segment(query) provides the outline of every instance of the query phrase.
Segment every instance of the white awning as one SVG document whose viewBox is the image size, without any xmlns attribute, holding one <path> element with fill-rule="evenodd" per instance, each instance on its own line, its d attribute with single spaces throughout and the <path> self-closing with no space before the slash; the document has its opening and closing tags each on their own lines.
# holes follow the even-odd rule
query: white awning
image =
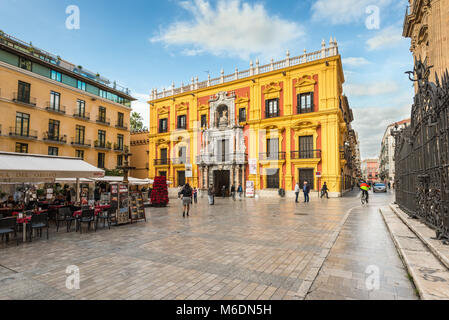
<svg viewBox="0 0 449 320">
<path fill-rule="evenodd" d="M 95 181 L 100 182 L 119 183 L 123 182 L 124 177 L 120 176 L 103 176 L 105 177 L 95 179 Z M 128 177 L 129 184 L 132 185 L 143 185 L 152 184 L 154 181 L 150 179 L 140 179 L 132 177 Z"/>
<path fill-rule="evenodd" d="M 53 182 L 58 178 L 98 178 L 104 176 L 104 171 L 78 158 L 62 157 L 28 154 L 0 152 L 0 182 Z"/>
</svg>

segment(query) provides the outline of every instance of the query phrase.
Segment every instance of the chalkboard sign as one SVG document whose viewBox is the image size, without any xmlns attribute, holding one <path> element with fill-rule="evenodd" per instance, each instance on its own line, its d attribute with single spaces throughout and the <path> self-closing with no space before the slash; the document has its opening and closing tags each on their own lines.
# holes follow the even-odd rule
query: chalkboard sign
<svg viewBox="0 0 449 320">
<path fill-rule="evenodd" d="M 130 205 L 131 217 L 132 222 L 140 220 L 146 220 L 146 219 L 143 194 L 140 192 L 132 192 L 131 195 L 130 199 L 131 201 Z"/>
</svg>

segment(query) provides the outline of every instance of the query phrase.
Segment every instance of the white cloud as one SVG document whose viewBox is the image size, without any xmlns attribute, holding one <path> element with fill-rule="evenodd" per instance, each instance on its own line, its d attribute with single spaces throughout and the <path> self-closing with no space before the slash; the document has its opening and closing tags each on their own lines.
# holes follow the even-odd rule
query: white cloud
<svg viewBox="0 0 449 320">
<path fill-rule="evenodd" d="M 411 109 L 411 104 L 400 107 L 373 107 L 353 108 L 354 116 L 355 120 L 352 124 L 354 129 L 358 132 L 360 141 L 361 155 L 363 159 L 379 157 L 380 152 L 380 148 L 383 135 L 388 125 L 397 121 L 405 119 L 410 117 Z"/>
<path fill-rule="evenodd" d="M 376 50 L 388 48 L 396 46 L 403 41 L 408 41 L 402 37 L 402 28 L 395 26 L 390 26 L 383 29 L 376 35 L 370 38 L 366 42 L 368 50 Z"/>
<path fill-rule="evenodd" d="M 312 19 L 316 21 L 322 21 L 329 22 L 334 25 L 339 24 L 349 24 L 349 23 L 362 21 L 366 19 L 367 15 L 365 10 L 368 6 L 373 5 L 377 6 L 380 8 L 384 7 L 390 4 L 391 0 L 317 0 L 312 6 Z"/>
<path fill-rule="evenodd" d="M 400 89 L 398 84 L 394 81 L 386 81 L 384 82 L 377 82 L 362 84 L 345 84 L 344 87 L 345 94 L 349 96 L 375 96 L 385 94 L 397 93 Z"/>
<path fill-rule="evenodd" d="M 343 64 L 352 67 L 357 67 L 370 64 L 370 62 L 364 58 L 362 57 L 350 57 L 346 58 L 343 58 L 342 61 Z"/>
<path fill-rule="evenodd" d="M 139 100 L 132 102 L 132 110 L 133 112 L 137 112 L 142 115 L 143 119 L 143 123 L 145 127 L 149 128 L 150 118 L 150 114 L 149 105 L 147 102 L 150 100 L 149 95 L 150 94 L 134 93 L 132 96 Z"/>
<path fill-rule="evenodd" d="M 284 20 L 277 16 L 269 14 L 263 4 L 252 4 L 236 0 L 219 0 L 215 7 L 207 0 L 189 0 L 181 3 L 182 7 L 190 13 L 193 19 L 189 21 L 177 21 L 165 28 L 161 29 L 159 33 L 150 39 L 151 42 L 161 42 L 168 46 L 172 45 L 189 47 L 183 50 L 183 54 L 191 55 L 206 52 L 219 56 L 232 56 L 247 59 L 254 54 L 261 54 L 265 57 L 276 56 L 285 53 L 286 49 L 295 46 L 292 42 L 297 41 L 304 35 L 303 28 L 295 22 Z"/>
</svg>

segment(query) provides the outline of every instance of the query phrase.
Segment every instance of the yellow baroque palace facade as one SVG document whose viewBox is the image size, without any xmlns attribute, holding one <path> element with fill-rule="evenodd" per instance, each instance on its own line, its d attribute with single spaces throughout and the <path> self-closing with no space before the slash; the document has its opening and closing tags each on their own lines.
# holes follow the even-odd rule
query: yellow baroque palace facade
<svg viewBox="0 0 449 320">
<path fill-rule="evenodd" d="M 106 79 L 79 66 L 74 65 L 54 55 L 15 38 L 0 31 L 0 115 L 0 150 L 4 151 L 80 158 L 99 168 L 114 169 L 123 165 L 123 153 L 130 144 L 130 131 L 129 127 L 132 97 L 127 89 L 122 88 Z"/>
<path fill-rule="evenodd" d="M 284 189 L 288 195 L 292 195 L 296 184 L 307 181 L 316 192 L 325 181 L 329 187 L 331 196 L 339 196 L 350 187 L 355 177 L 354 152 L 359 147 L 354 144 L 356 134 L 351 127 L 353 116 L 343 92 L 344 75 L 336 41 L 331 39 L 328 48 L 323 40 L 321 50 L 291 58 L 288 51 L 284 60 L 260 66 L 258 61 L 249 64 L 251 69 L 227 75 L 222 70 L 220 78 L 199 82 L 197 78 L 187 85 L 158 92 L 152 89 L 150 102 L 149 165 L 149 178 L 165 174 L 174 188 L 187 182 L 201 189 L 207 189 L 212 184 L 218 195 L 224 189 L 228 194 L 231 186 L 254 187 L 256 195 L 277 194 L 280 189 Z"/>
</svg>

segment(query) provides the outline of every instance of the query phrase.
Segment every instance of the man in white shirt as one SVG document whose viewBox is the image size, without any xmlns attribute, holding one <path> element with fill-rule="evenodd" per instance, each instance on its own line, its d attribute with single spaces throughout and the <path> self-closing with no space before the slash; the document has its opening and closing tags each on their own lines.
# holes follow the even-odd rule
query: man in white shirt
<svg viewBox="0 0 449 320">
<path fill-rule="evenodd" d="M 299 181 L 298 183 L 297 181 L 297 184 L 295 186 L 295 192 L 296 198 L 295 202 L 298 203 L 298 199 L 300 191 Z"/>
</svg>

